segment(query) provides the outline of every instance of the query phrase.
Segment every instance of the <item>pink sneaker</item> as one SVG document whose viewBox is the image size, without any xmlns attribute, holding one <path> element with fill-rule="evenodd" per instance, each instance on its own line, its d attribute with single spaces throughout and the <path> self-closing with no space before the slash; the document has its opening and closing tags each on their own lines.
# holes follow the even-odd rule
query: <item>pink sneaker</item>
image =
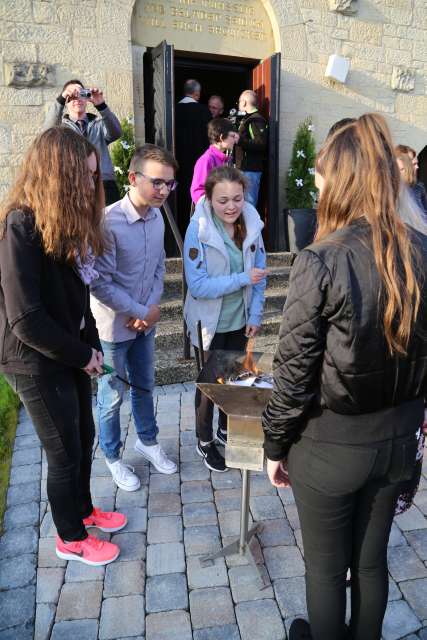
<svg viewBox="0 0 427 640">
<path fill-rule="evenodd" d="M 90 535 L 85 539 L 80 541 L 75 541 L 66 543 L 57 535 L 56 542 L 56 555 L 60 558 L 66 560 L 76 560 L 92 566 L 102 566 L 114 561 L 119 556 L 120 550 L 117 545 L 109 542 L 100 540 L 94 536 Z"/>
<path fill-rule="evenodd" d="M 103 512 L 99 507 L 94 507 L 92 514 L 83 520 L 85 527 L 95 527 L 104 532 L 110 533 L 119 531 L 127 525 L 127 518 L 125 515 L 118 512 Z"/>
</svg>

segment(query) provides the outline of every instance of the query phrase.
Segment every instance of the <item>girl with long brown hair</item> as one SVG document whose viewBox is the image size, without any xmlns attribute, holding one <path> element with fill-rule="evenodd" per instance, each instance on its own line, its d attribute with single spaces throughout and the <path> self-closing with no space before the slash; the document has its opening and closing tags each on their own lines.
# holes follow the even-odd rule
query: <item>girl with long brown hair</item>
<svg viewBox="0 0 427 640">
<path fill-rule="evenodd" d="M 102 373 L 103 356 L 95 323 L 89 305 L 89 283 L 98 276 L 93 266 L 95 256 L 101 254 L 104 246 L 102 227 L 103 192 L 96 148 L 84 138 L 65 128 L 55 126 L 37 137 L 28 151 L 14 183 L 0 211 L 0 370 L 20 397 L 32 421 L 46 453 L 48 462 L 47 493 L 57 531 L 56 552 L 59 557 L 97 566 L 113 561 L 120 554 L 117 546 L 87 534 L 86 527 L 97 527 L 104 531 L 117 531 L 125 526 L 126 518 L 122 514 L 105 512 L 93 506 L 90 491 L 90 480 L 94 427 L 92 412 L 90 375 Z"/>
<path fill-rule="evenodd" d="M 404 224 L 398 214 L 400 178 L 390 133 L 383 117 L 369 113 L 334 132 L 319 153 L 316 165 L 316 183 L 320 191 L 316 241 L 300 253 L 294 264 L 274 365 L 274 389 L 263 416 L 268 475 L 274 487 L 292 486 L 301 523 L 306 569 L 307 604 L 310 623 L 297 619 L 290 628 L 290 639 L 339 640 L 379 640 L 388 597 L 387 544 L 401 482 L 412 477 L 417 449 L 417 435 L 423 423 L 424 399 L 427 389 L 427 288 L 426 283 L 427 237 Z M 351 629 L 345 628 L 346 572 L 351 568 Z"/>
</svg>

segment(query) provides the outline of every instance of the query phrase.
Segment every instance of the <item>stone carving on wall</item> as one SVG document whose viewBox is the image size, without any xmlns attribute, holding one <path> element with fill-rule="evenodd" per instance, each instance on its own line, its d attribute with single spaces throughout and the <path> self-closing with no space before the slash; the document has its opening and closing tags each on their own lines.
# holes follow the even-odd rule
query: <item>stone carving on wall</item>
<svg viewBox="0 0 427 640">
<path fill-rule="evenodd" d="M 391 88 L 396 91 L 409 92 L 415 90 L 415 80 L 416 70 L 405 67 L 395 66 L 393 68 L 391 80 Z"/>
<path fill-rule="evenodd" d="M 329 0 L 329 6 L 330 10 L 346 15 L 353 15 L 357 13 L 357 0 Z"/>
<path fill-rule="evenodd" d="M 54 86 L 55 82 L 53 66 L 39 63 L 12 62 L 12 63 L 5 63 L 5 71 L 6 83 L 8 86 L 23 87 L 36 87 L 45 85 Z"/>
</svg>

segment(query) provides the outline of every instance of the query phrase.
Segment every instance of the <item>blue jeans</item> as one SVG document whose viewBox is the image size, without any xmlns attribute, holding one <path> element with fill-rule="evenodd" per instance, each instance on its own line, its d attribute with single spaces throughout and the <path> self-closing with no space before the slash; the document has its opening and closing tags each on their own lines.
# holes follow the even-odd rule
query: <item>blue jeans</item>
<svg viewBox="0 0 427 640">
<path fill-rule="evenodd" d="M 104 354 L 105 363 L 112 366 L 118 375 L 126 379 L 131 383 L 148 390 L 147 392 L 130 386 L 131 407 L 137 434 L 142 443 L 146 445 L 152 445 L 157 444 L 158 429 L 154 413 L 153 393 L 154 385 L 154 350 L 155 330 L 148 334 L 138 334 L 134 340 L 114 343 L 101 341 Z M 122 444 L 120 426 L 120 409 L 127 386 L 113 375 L 101 376 L 98 382 L 98 391 L 97 402 L 100 446 L 106 457 L 111 462 L 118 460 Z"/>
<path fill-rule="evenodd" d="M 262 172 L 248 171 L 243 171 L 248 183 L 248 187 L 245 193 L 245 199 L 251 204 L 255 207 L 257 206 L 258 198 L 259 191 Z"/>
</svg>

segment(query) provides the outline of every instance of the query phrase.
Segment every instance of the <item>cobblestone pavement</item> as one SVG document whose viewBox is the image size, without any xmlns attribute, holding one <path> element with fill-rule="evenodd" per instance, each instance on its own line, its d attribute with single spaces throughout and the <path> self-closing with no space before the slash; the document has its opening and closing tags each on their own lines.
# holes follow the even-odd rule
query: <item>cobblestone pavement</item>
<svg viewBox="0 0 427 640">
<path fill-rule="evenodd" d="M 258 591 L 251 569 L 238 558 L 218 559 L 212 567 L 202 568 L 199 563 L 199 555 L 216 550 L 238 534 L 241 478 L 239 470 L 231 470 L 224 474 L 211 474 L 196 453 L 193 412 L 194 385 L 186 384 L 157 388 L 156 403 L 161 442 L 166 452 L 179 463 L 179 473 L 169 476 L 159 474 L 134 451 L 135 433 L 130 417 L 129 403 L 123 406 L 124 460 L 135 467 L 142 481 L 141 489 L 133 494 L 117 490 L 111 479 L 99 449 L 95 450 L 92 484 L 95 503 L 105 509 L 118 509 L 128 514 L 128 527 L 110 538 L 121 546 L 121 556 L 107 567 L 94 568 L 75 562 L 67 563 L 57 558 L 54 551 L 55 530 L 46 500 L 45 481 L 46 465 L 31 423 L 22 411 L 15 444 L 3 536 L 0 540 L 0 640 L 70 640 L 122 640 L 131 638 L 152 640 L 285 640 L 292 618 L 306 614 L 302 545 L 297 514 L 291 490 L 274 490 L 264 474 L 253 474 L 251 485 L 251 513 L 253 521 L 263 521 L 264 527 L 253 549 L 259 560 L 264 561 L 273 587 Z M 424 477 L 414 507 L 394 521 L 389 547 L 390 595 L 383 631 L 384 640 L 427 638 L 427 483 Z"/>
</svg>

